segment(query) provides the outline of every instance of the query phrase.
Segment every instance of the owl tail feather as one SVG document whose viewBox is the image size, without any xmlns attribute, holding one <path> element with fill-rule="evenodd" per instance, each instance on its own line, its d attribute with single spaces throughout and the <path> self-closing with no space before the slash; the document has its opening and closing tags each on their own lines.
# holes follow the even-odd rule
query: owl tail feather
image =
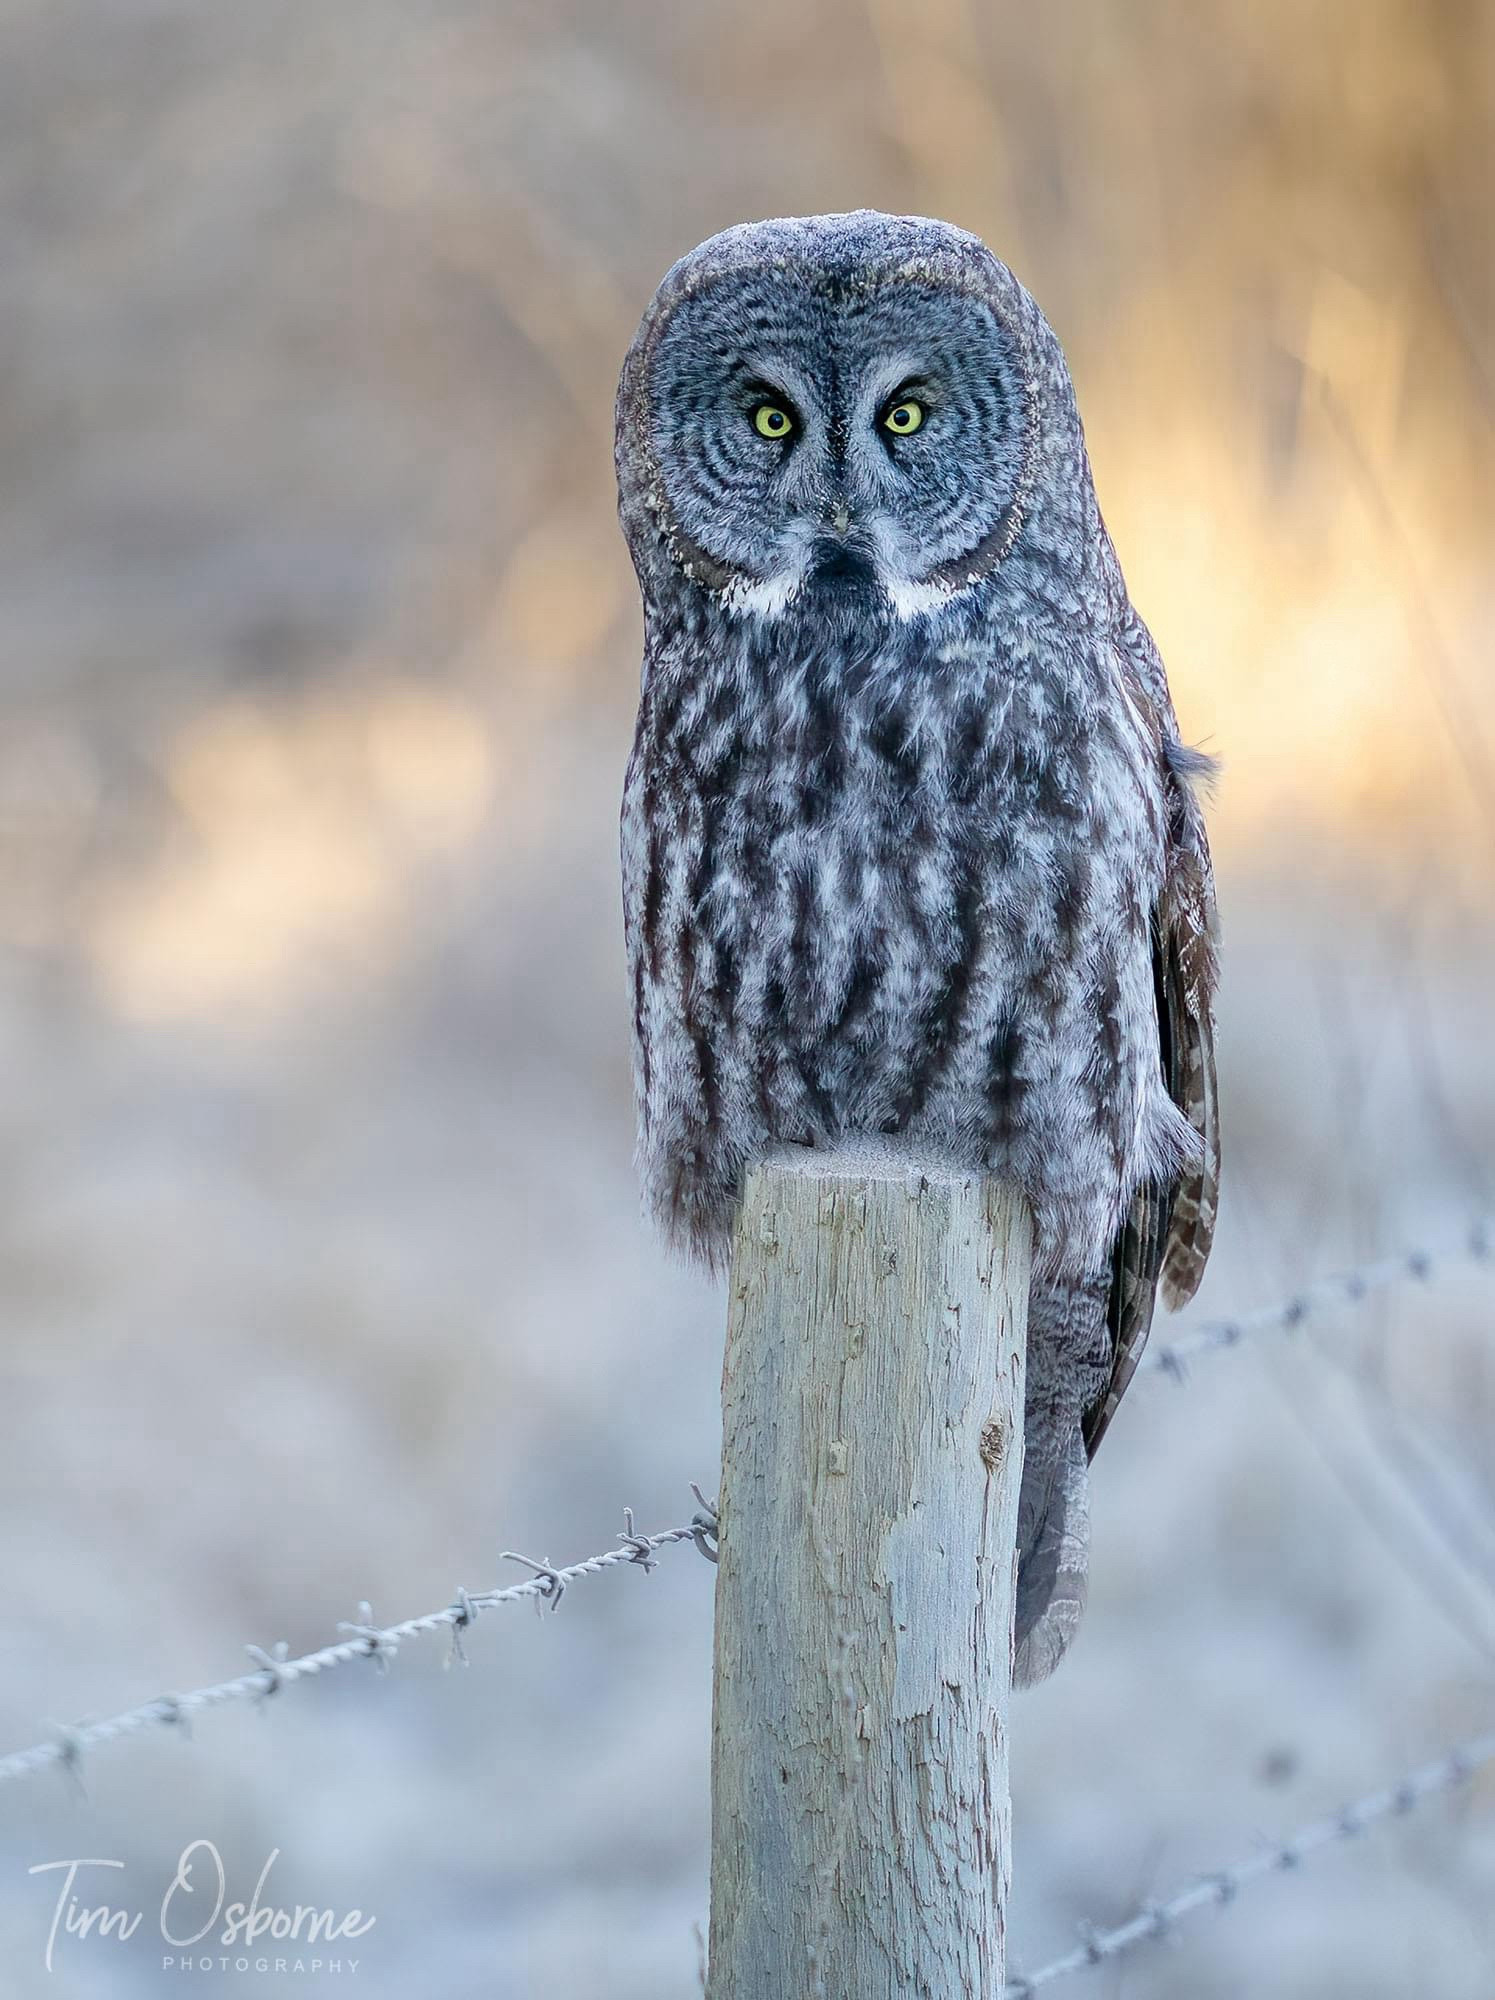
<svg viewBox="0 0 1495 2000">
<path fill-rule="evenodd" d="M 1077 1426 L 1059 1463 L 1037 1459 L 1025 1465 L 1019 1511 L 1019 1556 L 1016 1602 L 1014 1683 L 1021 1688 L 1046 1679 L 1060 1662 L 1076 1632 L 1085 1606 L 1088 1583 L 1089 1523 L 1087 1458 L 1080 1430 Z"/>
</svg>

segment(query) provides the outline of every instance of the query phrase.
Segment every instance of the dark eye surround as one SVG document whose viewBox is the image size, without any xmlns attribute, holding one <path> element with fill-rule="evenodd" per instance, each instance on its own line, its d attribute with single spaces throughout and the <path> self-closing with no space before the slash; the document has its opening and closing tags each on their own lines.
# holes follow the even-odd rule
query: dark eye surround
<svg viewBox="0 0 1495 2000">
<path fill-rule="evenodd" d="M 678 301 L 662 324 L 648 360 L 649 439 L 664 507 L 660 518 L 671 521 L 681 537 L 717 564 L 759 579 L 774 574 L 797 549 L 799 485 L 812 471 L 821 440 L 818 414 L 827 338 L 825 301 L 811 274 L 799 276 L 774 270 L 731 272 Z"/>
<path fill-rule="evenodd" d="M 1024 442 L 1021 361 L 1014 338 L 987 300 L 936 282 L 900 278 L 859 294 L 845 309 L 839 349 L 852 359 L 840 372 L 849 379 L 858 360 L 866 370 L 887 369 L 869 384 L 872 400 L 860 422 L 863 469 L 884 510 L 885 524 L 899 532 L 924 576 L 962 559 L 996 529 L 1015 490 Z M 912 402 L 918 409 L 895 414 Z"/>
</svg>

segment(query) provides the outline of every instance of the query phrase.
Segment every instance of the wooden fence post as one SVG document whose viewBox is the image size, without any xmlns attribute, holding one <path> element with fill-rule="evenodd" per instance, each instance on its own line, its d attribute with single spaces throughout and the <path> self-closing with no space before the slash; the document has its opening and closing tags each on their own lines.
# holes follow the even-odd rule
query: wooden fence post
<svg viewBox="0 0 1495 2000">
<path fill-rule="evenodd" d="M 870 1147 L 853 1155 L 792 1150 L 751 1171 L 735 1238 L 723 1383 L 724 1432 L 715 1652 L 710 2000 L 991 2000 L 1002 1991 L 1010 1844 L 1007 1734 L 1031 1222 L 1020 1194 L 979 1176 Z"/>
</svg>

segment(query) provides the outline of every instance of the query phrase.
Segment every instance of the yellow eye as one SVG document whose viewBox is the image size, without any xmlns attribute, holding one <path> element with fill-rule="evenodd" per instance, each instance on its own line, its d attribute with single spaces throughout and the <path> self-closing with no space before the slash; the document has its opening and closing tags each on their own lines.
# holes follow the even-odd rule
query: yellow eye
<svg viewBox="0 0 1495 2000">
<path fill-rule="evenodd" d="M 785 439 L 792 433 L 794 426 L 793 419 L 782 407 L 769 403 L 759 405 L 753 412 L 752 419 L 756 431 L 763 437 L 775 440 Z"/>
<path fill-rule="evenodd" d="M 887 411 L 883 418 L 885 428 L 897 435 L 908 435 L 918 430 L 924 419 L 923 406 L 916 400 L 908 399 L 897 404 Z"/>
</svg>

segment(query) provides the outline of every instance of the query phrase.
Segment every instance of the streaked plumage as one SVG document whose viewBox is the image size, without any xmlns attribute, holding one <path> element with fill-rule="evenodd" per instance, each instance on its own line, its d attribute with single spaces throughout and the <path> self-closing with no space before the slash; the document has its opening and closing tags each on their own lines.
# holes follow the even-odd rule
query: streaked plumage
<svg viewBox="0 0 1495 2000">
<path fill-rule="evenodd" d="M 710 240 L 672 269 L 655 296 L 624 366 L 618 405 L 619 508 L 644 597 L 645 655 L 639 721 L 623 801 L 623 863 L 643 1181 L 649 1206 L 673 1241 L 710 1259 L 724 1252 L 746 1164 L 774 1142 L 827 1145 L 856 1132 L 894 1133 L 1023 1184 L 1035 1212 L 1038 1254 L 1031 1306 L 1019 1597 L 1019 1675 L 1049 1672 L 1077 1624 L 1086 1585 L 1086 1466 L 1136 1365 L 1160 1283 L 1170 1305 L 1191 1295 L 1208 1253 L 1219 1173 L 1211 1019 L 1214 919 L 1208 848 L 1194 786 L 1208 762 L 1182 747 L 1160 659 L 1130 600 L 1096 503 L 1069 376 L 1056 338 L 1029 295 L 980 241 L 941 223 L 860 213 L 744 226 Z M 895 396 L 915 400 L 922 419 L 914 434 L 894 436 L 885 418 Z M 770 400 L 793 419 L 788 438 L 765 436 L 753 414 Z"/>
</svg>

